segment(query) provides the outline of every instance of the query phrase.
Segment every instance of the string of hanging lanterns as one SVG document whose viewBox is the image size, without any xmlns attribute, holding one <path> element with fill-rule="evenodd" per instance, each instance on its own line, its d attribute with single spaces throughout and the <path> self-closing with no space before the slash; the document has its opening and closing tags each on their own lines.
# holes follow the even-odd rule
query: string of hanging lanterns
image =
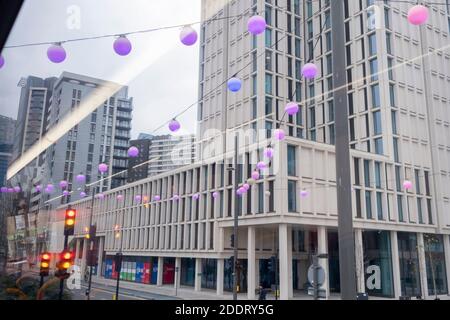
<svg viewBox="0 0 450 320">
<path fill-rule="evenodd" d="M 429 11 L 427 7 L 423 5 L 417 4 L 409 9 L 407 18 L 410 24 L 415 25 L 423 25 L 429 19 Z M 267 26 L 265 18 L 256 14 L 249 18 L 247 25 L 248 32 L 253 35 L 258 35 L 263 33 Z M 60 63 L 66 60 L 67 54 L 61 43 L 61 42 L 50 45 L 47 51 L 47 56 L 50 61 L 54 63 Z M 128 55 L 132 49 L 132 45 L 129 39 L 125 35 L 121 35 L 113 42 L 113 48 L 116 54 L 123 56 Z M 189 25 L 185 25 L 180 33 L 180 39 L 181 43 L 187 46 L 192 46 L 198 41 L 198 33 Z M 309 62 L 302 67 L 302 76 L 307 79 L 312 79 L 316 77 L 318 72 L 317 66 L 313 63 Z M 236 75 L 229 79 L 227 83 L 228 89 L 232 92 L 239 92 L 242 86 L 242 81 Z M 291 116 L 296 114 L 299 110 L 298 104 L 294 102 L 289 102 L 285 108 L 285 113 Z M 169 124 L 169 131 L 174 132 L 179 130 L 181 126 L 179 122 L 174 118 Z M 280 141 L 285 139 L 285 134 L 282 129 L 278 128 L 274 131 L 274 138 Z M 238 195 L 242 195 L 250 189 L 250 185 L 246 183 L 237 190 Z M 3 193 L 20 192 L 20 187 L 11 188 L 3 187 L 0 190 Z M 137 157 L 140 151 L 135 147 L 131 147 L 128 151 L 129 157 Z M 274 150 L 270 146 L 264 150 L 264 155 L 269 159 L 273 157 Z M 102 162 L 97 169 L 103 174 L 108 171 L 108 166 Z M 408 190 L 412 188 L 412 182 L 406 179 L 403 184 L 404 189 Z M 53 184 L 48 184 L 45 189 L 46 193 L 50 194 L 54 192 L 54 188 Z M 251 180 L 258 180 L 260 176 L 259 171 L 253 171 L 251 175 Z M 85 183 L 85 175 L 79 174 L 76 178 L 77 183 Z M 264 170 L 268 166 L 262 161 L 257 164 L 257 170 Z M 59 184 L 62 189 L 67 188 L 68 182 L 63 180 Z M 4 57 L 0 55 L 0 69 L 4 66 L 5 62 Z M 301 196 L 304 197 L 308 196 L 308 191 L 302 189 Z M 39 185 L 35 187 L 35 192 L 41 192 L 43 188 Z M 200 194 L 193 194 L 192 198 L 197 201 Z M 66 196 L 70 194 L 69 190 L 64 190 L 62 195 Z M 103 199 L 105 195 L 101 194 L 96 195 L 98 199 Z M 215 191 L 212 198 L 216 198 L 220 195 Z M 160 201 L 160 196 L 155 196 L 154 201 Z M 81 191 L 80 196 L 85 197 L 86 193 Z M 174 199 L 178 200 L 180 196 L 176 195 Z"/>
</svg>

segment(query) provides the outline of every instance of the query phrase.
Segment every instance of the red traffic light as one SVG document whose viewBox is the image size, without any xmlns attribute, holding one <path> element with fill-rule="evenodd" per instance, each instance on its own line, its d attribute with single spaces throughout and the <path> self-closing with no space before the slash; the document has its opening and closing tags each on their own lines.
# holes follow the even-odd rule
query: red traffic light
<svg viewBox="0 0 450 320">
<path fill-rule="evenodd" d="M 49 271 L 51 256 L 49 253 L 45 252 L 46 253 L 42 253 L 40 259 L 40 275 L 43 276 L 48 276 L 49 272 Z"/>
<path fill-rule="evenodd" d="M 75 217 L 76 213 L 77 212 L 73 209 L 68 209 L 66 212 L 66 217 Z"/>
</svg>

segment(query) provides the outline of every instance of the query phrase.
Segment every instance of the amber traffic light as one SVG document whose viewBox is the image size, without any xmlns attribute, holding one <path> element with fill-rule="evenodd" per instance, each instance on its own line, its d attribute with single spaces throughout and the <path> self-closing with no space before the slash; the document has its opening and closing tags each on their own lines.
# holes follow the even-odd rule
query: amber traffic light
<svg viewBox="0 0 450 320">
<path fill-rule="evenodd" d="M 64 233 L 65 236 L 69 236 L 74 234 L 74 230 L 76 215 L 76 210 L 74 209 L 67 209 L 65 214 Z"/>
<path fill-rule="evenodd" d="M 48 276 L 49 274 L 49 270 L 51 257 L 50 253 L 44 252 L 46 253 L 42 253 L 40 259 L 40 276 Z"/>
</svg>

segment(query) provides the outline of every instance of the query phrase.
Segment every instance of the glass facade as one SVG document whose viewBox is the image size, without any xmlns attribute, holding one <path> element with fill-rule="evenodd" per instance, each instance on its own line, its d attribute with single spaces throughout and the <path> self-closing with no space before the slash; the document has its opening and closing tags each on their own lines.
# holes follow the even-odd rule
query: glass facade
<svg viewBox="0 0 450 320">
<path fill-rule="evenodd" d="M 425 251 L 426 267 L 427 275 L 428 293 L 429 295 L 442 294 L 448 294 L 447 281 L 444 250 L 443 239 L 443 235 L 424 234 L 424 243 Z"/>
<path fill-rule="evenodd" d="M 182 258 L 181 261 L 180 279 L 180 283 L 181 285 L 190 286 L 194 286 L 195 276 L 195 259 L 193 258 Z"/>
<path fill-rule="evenodd" d="M 216 285 L 217 265 L 217 260 L 215 259 L 202 259 L 202 271 L 201 284 L 202 288 L 212 289 L 216 289 Z"/>
<path fill-rule="evenodd" d="M 397 234 L 398 241 L 399 261 L 400 268 L 401 290 L 401 294 L 404 296 L 416 296 L 421 295 L 421 289 L 419 267 L 419 263 L 417 247 L 417 237 L 415 233 L 399 232 Z"/>
<path fill-rule="evenodd" d="M 366 289 L 369 295 L 385 297 L 394 297 L 392 267 L 392 262 L 390 238 L 390 231 L 364 231 L 362 235 L 363 239 L 364 264 L 365 274 Z"/>
</svg>

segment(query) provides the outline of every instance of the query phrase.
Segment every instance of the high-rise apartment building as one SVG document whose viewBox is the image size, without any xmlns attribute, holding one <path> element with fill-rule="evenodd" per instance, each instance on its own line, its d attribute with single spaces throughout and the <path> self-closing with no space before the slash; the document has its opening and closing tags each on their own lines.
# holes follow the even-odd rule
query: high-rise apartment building
<svg viewBox="0 0 450 320">
<path fill-rule="evenodd" d="M 45 163 L 41 170 L 40 183 L 45 184 L 50 182 L 56 185 L 62 180 L 69 181 L 68 189 L 74 191 L 71 195 L 60 200 L 64 203 L 79 199 L 80 187 L 84 188 L 74 180 L 79 173 L 85 175 L 87 184 L 102 179 L 98 167 L 101 162 L 109 165 L 107 175 L 112 175 L 121 172 L 125 172 L 103 181 L 99 185 L 101 191 L 120 186 L 126 182 L 127 157 L 127 151 L 129 147 L 132 113 L 132 98 L 128 98 L 128 87 L 122 86 L 118 91 L 87 117 L 81 121 L 50 147 L 45 152 Z M 47 130 L 56 124 L 66 115 L 78 107 L 96 90 L 109 84 L 108 81 L 67 72 L 63 72 L 54 85 L 54 91 L 51 102 L 51 110 L 49 114 Z"/>
<path fill-rule="evenodd" d="M 239 230 L 236 241 L 239 253 L 238 284 L 251 300 L 259 283 L 268 286 L 279 285 L 281 299 L 305 296 L 308 289 L 307 272 L 315 253 L 328 253 L 328 259 L 319 260 L 327 275 L 323 287 L 327 295 L 340 293 L 336 185 L 334 115 L 343 110 L 336 110 L 333 101 L 333 75 L 330 1 L 272 0 L 245 0 L 229 1 L 203 0 L 200 40 L 200 70 L 197 144 L 201 145 L 197 163 L 126 185 L 107 193 L 104 200 L 96 200 L 94 220 L 97 225 L 100 275 L 109 279 L 118 276 L 112 271 L 113 255 L 120 250 L 124 254 L 125 267 L 137 276 L 143 268 L 153 275 L 143 283 L 192 286 L 194 292 L 206 288 L 216 290 L 219 297 L 232 289 L 233 217 L 236 200 L 239 219 Z M 354 219 L 357 287 L 359 292 L 390 298 L 447 295 L 450 284 L 450 169 L 450 94 L 449 9 L 444 0 L 428 4 L 431 16 L 425 26 L 412 26 L 405 17 L 412 4 L 403 2 L 348 0 L 345 4 L 345 38 L 346 54 L 352 181 L 352 211 Z M 234 171 L 242 185 L 250 176 L 258 160 L 269 164 L 245 195 L 238 197 L 233 185 Z M 83 231 L 89 220 L 86 208 L 91 205 L 87 200 L 71 203 L 82 212 L 76 230 L 77 250 L 87 245 Z M 252 37 L 247 31 L 247 20 L 255 11 L 264 14 L 268 25 L 264 34 Z M 263 150 L 277 126 L 286 132 L 286 139 L 273 144 L 276 156 L 271 160 L 263 157 Z M 239 150 L 239 166 L 231 170 L 233 158 L 233 139 L 227 138 L 226 131 L 244 131 Z M 307 81 L 301 77 L 301 68 L 307 62 L 314 62 L 319 70 L 317 77 Z M 234 76 L 239 77 L 244 85 L 238 93 L 228 92 L 225 81 Z M 300 111 L 296 116 L 284 117 L 284 106 L 291 101 L 299 102 Z M 150 201 L 135 201 L 135 195 L 146 195 Z M 125 195 L 124 201 L 117 201 L 117 194 Z M 278 276 L 274 271 L 273 262 L 277 263 Z M 153 201 L 157 194 L 162 200 Z"/>
<path fill-rule="evenodd" d="M 184 135 L 180 136 L 164 135 L 154 136 L 152 135 L 140 134 L 137 140 L 130 141 L 130 145 L 135 146 L 140 150 L 138 157 L 129 159 L 129 173 L 128 181 L 132 182 L 155 175 L 172 170 L 179 167 L 194 163 L 195 159 L 195 135 Z M 147 163 L 137 167 L 136 165 L 147 162 Z"/>
<path fill-rule="evenodd" d="M 11 118 L 0 115 L 0 185 L 5 185 L 6 181 L 6 174 L 9 162 L 10 162 L 12 154 L 14 141 L 14 132 L 16 120 Z"/>
</svg>

